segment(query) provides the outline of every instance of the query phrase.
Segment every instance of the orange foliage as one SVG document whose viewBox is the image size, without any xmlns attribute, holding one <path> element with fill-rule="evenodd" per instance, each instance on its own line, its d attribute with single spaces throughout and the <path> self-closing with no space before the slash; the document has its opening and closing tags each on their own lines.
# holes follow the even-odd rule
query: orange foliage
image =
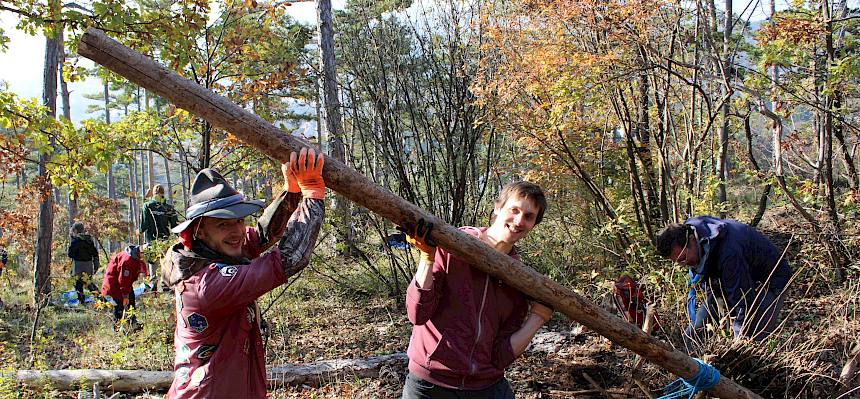
<svg viewBox="0 0 860 399">
<path fill-rule="evenodd" d="M 110 239 L 121 240 L 127 238 L 130 227 L 119 201 L 96 195 L 89 194 L 80 201 L 79 215 L 76 219 L 83 220 L 86 224 L 87 231 L 96 239 Z"/>
<path fill-rule="evenodd" d="M 22 168 L 27 150 L 25 146 L 26 140 L 23 133 L 18 133 L 14 134 L 10 133 L 9 134 L 0 135 L 0 178 L 4 178 L 10 174 L 18 171 Z"/>
<path fill-rule="evenodd" d="M 20 190 L 18 192 L 14 201 L 15 207 L 9 210 L 0 209 L 0 227 L 4 233 L 0 241 L 0 246 L 6 247 L 14 246 L 20 254 L 30 256 L 34 255 L 34 236 L 37 226 L 40 203 L 51 193 L 51 187 L 44 177 L 37 176 Z"/>
<path fill-rule="evenodd" d="M 805 17 L 782 17 L 775 19 L 775 23 L 763 25 L 756 35 L 756 39 L 760 44 L 765 45 L 777 40 L 784 40 L 794 45 L 812 45 L 826 35 L 826 27 L 823 21 L 817 18 L 812 19 Z"/>
<path fill-rule="evenodd" d="M 531 151 L 528 163 L 536 169 L 530 177 L 538 181 L 542 175 L 548 179 L 558 179 L 577 167 L 570 163 L 573 157 L 581 161 L 598 160 L 602 152 L 618 145 L 607 138 L 612 136 L 614 127 L 623 125 L 613 111 L 612 99 L 634 86 L 635 70 L 641 66 L 639 50 L 662 33 L 653 31 L 653 22 L 667 3 L 657 0 L 648 0 L 637 2 L 611 2 L 592 0 L 516 0 L 501 14 L 491 7 L 485 9 L 481 22 L 487 38 L 482 47 L 483 52 L 478 77 L 472 88 L 479 104 L 491 104 L 506 112 L 500 112 L 487 122 L 503 128 L 524 148 Z M 584 162 L 583 165 L 593 165 L 599 162 Z"/>
</svg>

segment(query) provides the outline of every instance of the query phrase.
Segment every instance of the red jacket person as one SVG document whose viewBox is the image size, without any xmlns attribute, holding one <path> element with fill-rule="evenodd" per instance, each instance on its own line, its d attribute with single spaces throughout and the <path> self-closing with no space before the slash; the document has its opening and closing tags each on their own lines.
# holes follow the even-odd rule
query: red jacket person
<svg viewBox="0 0 860 399">
<path fill-rule="evenodd" d="M 406 298 L 407 314 L 413 328 L 408 350 L 409 369 L 402 395 L 402 399 L 449 398 L 475 398 L 512 399 L 514 394 L 504 375 L 504 369 L 523 353 L 537 331 L 551 316 L 552 310 L 536 302 L 530 302 L 525 295 L 501 281 L 477 269 L 445 249 L 428 245 L 424 239 L 430 227 L 422 233 L 422 222 L 412 233 L 409 240 L 424 252 L 413 281 L 408 286 Z M 525 236 L 541 221 L 547 205 L 543 191 L 535 184 L 520 181 L 505 186 L 494 205 L 495 221 L 487 228 L 463 227 L 463 231 L 480 239 L 503 254 L 518 258 L 514 244 Z"/>
<path fill-rule="evenodd" d="M 104 275 L 101 289 L 101 293 L 114 299 L 115 303 L 114 312 L 115 319 L 118 323 L 123 316 L 126 309 L 130 306 L 135 306 L 135 297 L 133 289 L 133 284 L 138 278 L 140 274 L 147 275 L 147 267 L 142 259 L 141 252 L 141 248 L 135 245 L 131 245 L 114 255 L 109 262 Z M 136 319 L 132 321 L 136 324 Z"/>
<path fill-rule="evenodd" d="M 314 151 L 303 149 L 298 156 L 292 152 L 290 164 L 281 166 L 288 189 L 280 194 L 266 209 L 258 222 L 258 228 L 246 227 L 244 218 L 262 208 L 262 201 L 247 200 L 213 169 L 203 169 L 196 177 L 191 190 L 190 205 L 186 211 L 186 221 L 172 230 L 180 235 L 180 242 L 170 250 L 163 264 L 162 276 L 166 284 L 174 288 L 177 324 L 174 336 L 175 355 L 174 379 L 167 398 L 265 398 L 267 391 L 264 353 L 259 325 L 260 319 L 256 299 L 286 282 L 288 278 L 307 266 L 323 220 L 324 212 L 324 183 L 321 174 L 324 160 L 322 154 L 316 157 Z M 274 249 L 264 252 L 277 243 Z"/>
</svg>

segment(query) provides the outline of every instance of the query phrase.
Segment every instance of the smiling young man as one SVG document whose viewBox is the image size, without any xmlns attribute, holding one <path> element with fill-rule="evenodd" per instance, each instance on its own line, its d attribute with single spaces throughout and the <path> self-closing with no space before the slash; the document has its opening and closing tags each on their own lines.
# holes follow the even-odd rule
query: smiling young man
<svg viewBox="0 0 860 399">
<path fill-rule="evenodd" d="M 703 285 L 707 299 L 696 309 L 694 292 L 692 288 L 688 297 L 688 310 L 691 320 L 691 327 L 686 330 L 686 338 L 697 338 L 711 319 L 719 319 L 717 299 L 724 298 L 732 319 L 733 334 L 759 340 L 766 338 L 777 327 L 778 315 L 783 303 L 784 291 L 791 277 L 791 269 L 781 250 L 771 243 L 762 233 L 747 225 L 736 221 L 707 216 L 689 218 L 682 224 L 670 224 L 657 233 L 656 244 L 658 254 L 690 269 L 690 286 Z"/>
<path fill-rule="evenodd" d="M 444 249 L 429 245 L 423 240 L 429 229 L 413 233 L 410 239 L 423 253 L 416 275 L 408 287 L 406 304 L 408 317 L 414 326 L 408 350 L 409 370 L 402 395 L 403 399 L 426 398 L 513 398 L 514 394 L 504 375 L 504 369 L 523 353 L 539 328 L 549 320 L 552 310 L 538 303 L 529 301 L 526 296 L 503 282 L 475 268 Z M 506 185 L 494 205 L 495 221 L 487 228 L 465 227 L 460 229 L 480 239 L 498 251 L 518 259 L 515 243 L 525 237 L 542 219 L 547 206 L 543 191 L 535 184 L 522 181 Z"/>
<path fill-rule="evenodd" d="M 245 217 L 263 208 L 261 201 L 247 200 L 216 171 L 207 168 L 198 173 L 191 189 L 190 205 L 186 211 L 187 220 L 172 230 L 179 234 L 181 242 L 170 249 L 162 265 L 162 277 L 175 291 L 177 324 L 174 336 L 175 355 L 174 379 L 167 398 L 263 398 L 267 397 L 265 360 L 259 324 L 260 320 L 256 299 L 284 283 L 308 264 L 321 226 L 324 214 L 324 183 L 321 175 L 324 161 L 322 154 L 316 157 L 314 151 L 303 149 L 298 156 L 292 152 L 290 163 L 281 167 L 286 188 L 263 213 L 256 229 L 245 225 Z M 276 243 L 276 247 L 268 252 L 262 253 Z"/>
</svg>

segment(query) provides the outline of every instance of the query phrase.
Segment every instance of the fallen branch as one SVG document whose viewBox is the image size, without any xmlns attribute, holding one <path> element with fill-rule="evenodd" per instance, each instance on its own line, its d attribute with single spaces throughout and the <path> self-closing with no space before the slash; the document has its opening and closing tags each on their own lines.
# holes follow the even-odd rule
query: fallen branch
<svg viewBox="0 0 860 399">
<path fill-rule="evenodd" d="M 62 391 L 69 391 L 98 384 L 104 391 L 123 392 L 164 391 L 169 388 L 173 380 L 173 371 L 123 370 L 78 369 L 74 370 L 18 370 L 16 379 L 19 384 L 36 387 L 50 387 Z M 351 359 L 337 359 L 297 365 L 284 365 L 268 369 L 268 385 L 275 387 L 287 384 L 316 383 L 337 377 L 352 376 L 367 378 L 375 377 L 383 366 L 398 365 L 405 365 L 407 357 L 404 352 L 389 355 L 379 356 L 359 360 Z"/>
<path fill-rule="evenodd" d="M 647 384 L 640 379 L 637 374 L 643 363 L 644 359 L 640 356 L 636 354 L 633 366 L 630 371 L 630 379 L 625 387 L 625 392 L 631 393 L 630 392 L 634 383 L 647 396 L 651 399 L 655 398 Z M 655 305 L 652 303 L 647 305 L 645 319 L 642 330 L 649 335 L 651 334 L 655 323 L 656 314 Z"/>
<path fill-rule="evenodd" d="M 589 384 L 603 396 L 607 399 L 612 399 L 612 397 L 609 392 L 608 392 L 599 384 L 587 373 L 586 372 L 582 372 L 582 376 L 589 382 Z"/>
<path fill-rule="evenodd" d="M 551 398 L 557 396 L 565 398 L 580 396 L 586 396 L 593 397 L 596 393 L 607 392 L 613 395 L 627 396 L 631 396 L 631 394 L 620 389 L 609 389 L 601 391 L 602 390 L 593 389 L 570 391 L 561 390 L 555 389 L 551 389 L 548 393 Z"/>
<path fill-rule="evenodd" d="M 857 371 L 858 362 L 860 362 L 860 342 L 858 342 L 849 355 L 850 357 L 841 370 L 839 378 L 839 384 L 841 387 L 839 391 L 840 395 L 844 394 L 852 388 L 852 383 L 855 378 Z"/>
<path fill-rule="evenodd" d="M 173 378 L 173 371 L 123 370 L 75 369 L 68 370 L 17 370 L 17 382 L 22 385 L 34 387 L 50 387 L 62 391 L 76 390 L 85 387 L 89 387 L 97 383 L 103 388 L 108 391 L 136 392 L 149 390 L 158 391 L 166 390 L 171 385 Z"/>
<path fill-rule="evenodd" d="M 406 365 L 407 357 L 405 353 L 397 353 L 395 354 L 371 357 L 364 360 L 343 359 L 324 361 L 298 365 L 287 365 L 271 368 L 268 372 L 269 385 L 275 385 L 309 383 L 314 384 L 326 379 L 345 376 L 355 376 L 365 378 L 376 377 L 383 366 Z"/>
<path fill-rule="evenodd" d="M 669 371 L 684 378 L 692 378 L 699 370 L 699 364 L 690 357 L 667 344 L 647 335 L 637 328 L 592 303 L 572 290 L 549 279 L 532 268 L 513 258 L 501 254 L 478 239 L 449 225 L 437 217 L 375 184 L 360 173 L 335 159 L 326 159 L 323 174 L 326 186 L 359 204 L 399 225 L 411 230 L 422 219 L 435 225 L 431 236 L 438 244 L 470 263 L 476 268 L 504 281 L 518 290 L 550 306 L 607 338 L 639 354 Z M 89 28 L 79 42 L 78 53 L 225 130 L 267 155 L 282 162 L 288 161 L 290 151 L 297 151 L 309 144 L 280 130 L 270 123 L 200 85 L 169 70 L 151 59 L 124 46 L 97 29 Z M 729 378 L 722 378 L 710 392 L 717 396 L 727 398 L 761 398 Z"/>
</svg>

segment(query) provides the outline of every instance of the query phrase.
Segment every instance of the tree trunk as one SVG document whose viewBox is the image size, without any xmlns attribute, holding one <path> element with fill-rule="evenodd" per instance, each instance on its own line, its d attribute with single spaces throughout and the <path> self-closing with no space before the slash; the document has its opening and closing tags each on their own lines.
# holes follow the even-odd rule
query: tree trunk
<svg viewBox="0 0 860 399">
<path fill-rule="evenodd" d="M 165 194 L 166 200 L 169 204 L 173 205 L 173 189 L 171 176 L 170 169 L 170 163 L 168 157 L 164 156 L 161 158 L 163 159 L 165 175 L 166 179 L 166 187 Z"/>
<path fill-rule="evenodd" d="M 324 123 L 319 123 L 325 132 L 320 135 L 328 138 L 330 156 L 341 162 L 346 162 L 342 131 L 341 108 L 338 93 L 331 6 L 331 0 L 316 0 L 318 28 L 319 34 L 320 63 L 322 71 L 322 93 L 323 105 L 320 116 Z M 334 211 L 339 241 L 348 243 L 343 247 L 350 248 L 354 239 L 349 204 L 345 198 L 336 194 L 333 200 Z"/>
<path fill-rule="evenodd" d="M 44 302 L 44 298 L 51 294 L 51 283 L 50 279 L 54 212 L 53 205 L 52 187 L 47 172 L 46 165 L 52 154 L 39 154 L 38 169 L 39 176 L 44 179 L 45 189 L 39 209 L 35 251 L 34 270 L 34 304 L 38 305 Z M 50 117 L 56 117 L 57 78 L 58 56 L 61 39 L 61 30 L 55 28 L 57 32 L 48 31 L 51 36 L 46 38 L 46 43 L 43 88 L 43 103 L 46 107 Z M 60 4 L 52 2 L 52 9 L 59 10 Z M 51 137 L 51 148 L 54 144 L 54 139 Z"/>
<path fill-rule="evenodd" d="M 199 169 L 209 168 L 211 160 L 211 133 L 212 127 L 208 121 L 201 120 L 201 147 L 202 149 L 199 162 Z"/>
<path fill-rule="evenodd" d="M 66 120 L 71 121 L 70 99 L 70 95 L 67 84 L 62 73 L 65 60 L 65 50 L 63 40 L 63 34 L 61 30 L 60 35 L 60 39 L 58 40 L 59 50 L 58 70 L 57 72 L 59 77 L 61 98 L 63 106 L 62 111 L 63 116 Z M 78 211 L 78 193 L 69 191 L 68 196 L 67 208 L 68 218 L 69 229 L 75 221 Z"/>
<path fill-rule="evenodd" d="M 753 138 L 750 123 L 750 115 L 748 114 L 744 119 L 744 125 L 747 141 L 747 148 L 749 161 L 759 176 L 763 176 L 764 175 L 755 157 L 753 150 Z M 767 206 L 768 198 L 772 188 L 771 183 L 766 184 L 760 197 L 758 203 L 757 211 L 752 218 L 749 225 L 755 228 L 761 220 L 766 210 Z"/>
<path fill-rule="evenodd" d="M 648 72 L 649 64 L 645 49 L 640 48 L 639 52 L 643 70 L 639 76 L 637 113 L 636 130 L 638 138 L 638 147 L 635 151 L 642 166 L 642 174 L 645 178 L 642 183 L 648 216 L 649 225 L 646 231 L 652 232 L 660 225 L 661 215 L 657 194 L 657 179 L 655 174 L 651 148 L 651 135 L 649 115 L 650 101 Z"/>
<path fill-rule="evenodd" d="M 834 121 L 833 134 L 837 139 L 839 147 L 848 176 L 849 183 L 849 187 L 856 191 L 860 191 L 860 175 L 855 164 L 854 158 L 852 155 L 852 151 L 844 136 L 844 124 L 840 121 Z M 834 94 L 834 110 L 838 110 L 842 107 L 844 94 L 841 90 L 837 90 Z"/>
<path fill-rule="evenodd" d="M 53 389 L 64 391 L 75 390 L 82 386 L 91 386 L 97 383 L 103 389 L 119 392 L 163 391 L 169 388 L 173 381 L 174 373 L 170 371 L 129 370 L 74 369 L 70 370 L 18 370 L 15 377 L 18 383 L 33 387 L 49 386 Z M 304 364 L 288 364 L 267 370 L 268 385 L 273 388 L 281 387 L 285 384 L 300 384 L 304 383 L 315 384 L 340 378 L 375 378 L 384 367 L 405 366 L 407 359 L 405 352 L 386 355 L 376 356 L 365 359 L 343 359 L 327 360 Z"/>
<path fill-rule="evenodd" d="M 134 151 L 132 151 L 131 157 L 131 161 L 128 166 L 129 180 L 129 194 L 128 198 L 129 214 L 129 243 L 137 243 L 137 222 L 139 219 L 137 215 L 138 211 L 137 196 L 137 159 Z"/>
<path fill-rule="evenodd" d="M 103 82 L 103 96 L 105 116 L 105 122 L 108 126 L 111 124 L 111 116 L 110 112 L 111 108 L 110 99 L 110 78 L 106 71 L 106 72 Z M 113 172 L 113 164 L 112 161 L 106 176 L 107 183 L 108 199 L 117 199 L 115 178 Z M 108 249 L 111 254 L 118 250 L 120 245 L 118 241 L 114 239 L 110 239 L 108 243 Z M 132 212 L 130 207 L 129 212 Z"/>
<path fill-rule="evenodd" d="M 139 161 L 140 173 L 139 177 L 140 179 L 137 183 L 138 192 L 136 194 L 140 196 L 142 202 L 145 202 L 147 198 L 147 191 L 148 169 L 148 164 L 146 160 L 146 151 L 142 150 L 136 152 L 140 159 Z"/>
<path fill-rule="evenodd" d="M 844 123 L 840 120 L 834 120 L 834 128 L 833 132 L 838 141 L 840 149 L 848 176 L 849 182 L 849 186 L 856 191 L 860 191 L 860 174 L 857 169 L 853 155 L 849 145 L 846 141 L 844 135 Z M 844 103 L 845 92 L 841 86 L 834 89 L 834 112 L 838 112 L 842 115 L 842 107 Z M 844 48 L 845 26 L 843 23 L 838 32 L 834 48 L 834 52 L 838 52 L 840 56 L 844 56 Z M 839 0 L 839 6 L 838 19 L 842 20 L 846 18 L 848 14 L 847 0 Z"/>
<path fill-rule="evenodd" d="M 727 200 L 726 185 L 728 178 L 728 170 L 729 166 L 728 162 L 729 118 L 729 113 L 730 101 L 725 101 L 722 106 L 721 115 L 722 125 L 719 131 L 719 151 L 717 163 L 717 171 L 719 183 L 718 188 L 717 198 L 720 208 L 720 218 L 726 218 L 725 204 Z M 725 0 L 725 16 L 723 36 L 722 69 L 722 73 L 723 79 L 727 82 L 733 78 L 733 69 L 731 59 L 732 48 L 731 45 L 731 37 L 734 23 L 732 5 L 732 0 Z M 724 88 L 724 96 L 731 96 L 731 88 L 727 83 Z"/>
<path fill-rule="evenodd" d="M 187 209 L 189 204 L 188 201 L 189 201 L 188 197 L 190 177 L 189 168 L 185 161 L 184 162 L 185 157 L 183 155 L 182 159 L 183 159 L 180 163 L 180 169 L 182 189 L 183 209 Z"/>
<path fill-rule="evenodd" d="M 481 270 L 504 281 L 521 292 L 547 304 L 600 334 L 628 348 L 679 376 L 691 379 L 699 370 L 699 364 L 687 355 L 643 332 L 636 327 L 583 298 L 572 290 L 550 280 L 532 268 L 511 257 L 502 255 L 478 239 L 465 233 L 388 191 L 374 184 L 363 175 L 335 159 L 328 159 L 323 170 L 323 177 L 328 187 L 337 191 L 398 225 L 411 229 L 422 219 L 435 225 L 431 237 L 440 245 Z M 189 111 L 232 133 L 261 152 L 283 162 L 288 159 L 289 153 L 308 146 L 305 142 L 280 130 L 270 123 L 187 79 L 183 78 L 146 57 L 105 36 L 103 32 L 91 27 L 82 37 L 78 47 L 78 52 Z M 756 394 L 744 388 L 728 378 L 722 378 L 709 392 L 723 398 L 760 398 Z"/>
<path fill-rule="evenodd" d="M 148 176 L 148 184 L 147 191 L 151 196 L 153 188 L 155 184 L 155 175 L 154 156 L 153 151 L 149 150 L 150 151 L 146 151 L 147 162 Z"/>
<path fill-rule="evenodd" d="M 833 179 L 833 135 L 834 125 L 833 121 L 834 103 L 832 94 L 833 90 L 829 81 L 829 70 L 834 64 L 835 52 L 834 52 L 830 2 L 826 0 L 821 0 L 821 7 L 822 17 L 825 23 L 825 48 L 827 56 L 823 81 L 825 86 L 823 102 L 824 106 L 822 126 L 823 132 L 824 163 L 823 168 L 823 181 L 825 188 L 825 201 L 831 229 L 828 239 L 834 243 L 838 242 L 841 232 L 841 226 L 835 200 L 836 194 Z M 841 283 L 845 278 L 841 253 L 837 252 L 836 257 L 833 261 L 836 280 Z"/>
</svg>

